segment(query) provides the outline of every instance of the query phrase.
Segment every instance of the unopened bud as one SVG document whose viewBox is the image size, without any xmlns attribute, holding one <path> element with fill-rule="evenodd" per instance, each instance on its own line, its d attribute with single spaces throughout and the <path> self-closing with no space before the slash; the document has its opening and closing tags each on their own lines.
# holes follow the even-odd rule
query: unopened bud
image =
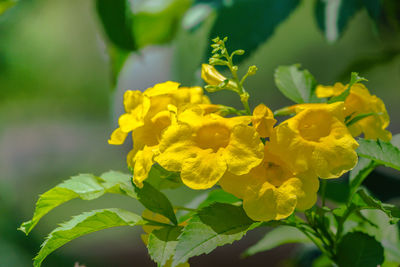
<svg viewBox="0 0 400 267">
<path fill-rule="evenodd" d="M 217 86 L 221 84 L 222 83 L 226 83 L 226 79 L 227 81 L 226 88 L 237 90 L 237 86 L 236 83 L 228 79 L 215 69 L 215 67 L 211 65 L 207 64 L 203 64 L 202 67 L 201 76 L 204 81 L 209 85 L 213 86 Z"/>
<path fill-rule="evenodd" d="M 255 75 L 258 69 L 255 65 L 253 65 L 249 67 L 248 70 L 248 74 L 249 76 L 254 75 Z"/>
</svg>

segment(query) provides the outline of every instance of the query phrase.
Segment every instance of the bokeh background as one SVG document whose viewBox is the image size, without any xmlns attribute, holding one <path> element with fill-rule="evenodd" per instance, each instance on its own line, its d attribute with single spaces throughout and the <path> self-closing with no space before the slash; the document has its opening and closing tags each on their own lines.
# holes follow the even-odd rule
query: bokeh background
<svg viewBox="0 0 400 267">
<path fill-rule="evenodd" d="M 199 64 L 205 60 L 204 54 L 209 43 L 210 23 L 205 21 L 194 30 L 188 30 L 182 21 L 176 21 L 174 36 L 162 44 L 149 44 L 129 55 L 116 81 L 110 62 L 107 38 L 97 13 L 95 1 L 69 0 L 43 0 L 39 1 L 21 1 L 0 16 L 0 266 L 29 266 L 43 239 L 57 224 L 89 209 L 120 207 L 141 213 L 142 208 L 136 201 L 120 196 L 108 195 L 91 202 L 75 200 L 56 209 L 43 219 L 29 237 L 15 230 L 22 221 L 28 220 L 32 215 L 38 195 L 73 175 L 86 172 L 100 174 L 111 169 L 126 172 L 125 156 L 131 144 L 112 146 L 107 144 L 108 137 L 117 124 L 117 119 L 122 111 L 122 96 L 125 89 L 143 90 L 158 82 L 174 80 L 186 85 L 202 85 L 199 75 Z M 384 101 L 391 117 L 390 131 L 400 133 L 400 47 L 399 28 L 392 25 L 385 28 L 372 21 L 366 9 L 361 9 L 350 18 L 337 41 L 329 42 L 316 21 L 315 10 L 316 1 L 302 1 L 292 13 L 278 25 L 272 35 L 258 46 L 239 66 L 244 71 L 254 63 L 260 71 L 248 80 L 247 88 L 251 95 L 250 103 L 252 107 L 262 101 L 273 110 L 291 103 L 280 94 L 274 83 L 273 74 L 276 66 L 300 63 L 312 73 L 320 84 L 332 84 L 337 81 L 348 81 L 352 70 L 369 79 L 367 87 Z M 75 262 L 91 266 L 155 266 L 140 239 L 141 229 L 124 227 L 106 230 L 80 238 L 63 247 L 48 257 L 43 266 L 73 266 Z M 195 257 L 191 262 L 193 266 L 294 266 L 289 256 L 296 252 L 296 247 L 289 245 L 246 259 L 239 259 L 244 248 L 260 239 L 265 231 L 258 230 L 248 234 L 246 238 L 232 245 L 219 248 L 208 256 Z M 196 192 L 185 189 L 165 192 L 174 203 L 182 203 L 193 198 Z M 240 101 L 234 94 L 221 92 L 210 95 L 212 101 L 240 107 Z M 232 29 L 247 38 L 246 33 L 256 29 L 243 27 Z M 151 1 L 153 5 L 145 8 L 161 9 L 167 1 Z M 146 34 L 156 34 L 158 25 Z M 302 266 L 311 266 L 305 261 Z"/>
</svg>

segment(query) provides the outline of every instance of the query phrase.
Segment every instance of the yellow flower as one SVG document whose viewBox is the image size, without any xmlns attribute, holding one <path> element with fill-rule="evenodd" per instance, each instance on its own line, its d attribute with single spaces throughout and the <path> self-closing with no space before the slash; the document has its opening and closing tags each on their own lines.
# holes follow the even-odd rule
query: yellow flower
<svg viewBox="0 0 400 267">
<path fill-rule="evenodd" d="M 187 186 L 193 189 L 206 189 L 211 187 L 216 184 L 221 177 L 227 172 L 233 173 L 237 175 L 241 175 L 247 173 L 254 167 L 260 163 L 263 157 L 263 145 L 258 134 L 252 127 L 248 126 L 251 120 L 249 116 L 226 118 L 220 116 L 216 114 L 204 114 L 204 110 L 192 108 L 178 114 L 177 123 L 170 126 L 164 133 L 159 147 L 160 153 L 157 157 L 156 160 L 161 166 L 170 171 L 181 172 L 181 179 Z"/>
<path fill-rule="evenodd" d="M 171 82 L 165 82 L 148 89 L 143 92 L 129 90 L 124 93 L 124 105 L 126 113 L 120 116 L 119 121 L 119 127 L 110 135 L 109 144 L 119 145 L 124 142 L 129 132 L 132 132 L 132 136 L 134 147 L 127 157 L 128 166 L 132 167 L 134 172 L 134 176 L 133 180 L 137 186 L 141 187 L 143 182 L 147 177 L 151 167 L 154 163 L 154 158 L 158 152 L 158 146 L 162 133 L 171 123 L 170 113 L 169 108 L 174 107 L 182 109 L 187 105 L 200 104 L 206 109 L 212 109 L 213 106 L 204 94 L 202 88 L 198 87 L 194 87 L 190 88 L 184 87 L 179 88 L 179 83 Z"/>
<path fill-rule="evenodd" d="M 281 158 L 284 158 L 288 165 L 290 170 L 295 174 L 307 172 L 312 173 L 322 178 L 336 178 L 353 168 L 356 164 L 358 159 L 355 150 L 359 145 L 351 135 L 344 123 L 344 102 L 337 102 L 332 104 L 305 104 L 303 109 L 295 116 L 285 121 L 275 128 L 270 139 L 270 145 L 271 153 L 275 154 Z"/>
<path fill-rule="evenodd" d="M 360 136 L 363 132 L 366 139 L 381 139 L 386 141 L 390 140 L 392 136 L 390 132 L 386 130 L 390 122 L 389 116 L 382 100 L 375 95 L 371 95 L 367 88 L 362 83 L 356 83 L 351 87 L 350 92 L 345 101 L 345 117 L 350 117 L 350 120 L 358 115 L 371 113 L 375 114 L 366 117 L 349 126 L 349 129 L 353 136 Z M 325 86 L 319 85 L 316 90 L 317 97 L 327 97 L 340 95 L 348 87 L 340 83 L 337 83 L 333 86 Z"/>
<path fill-rule="evenodd" d="M 305 210 L 311 208 L 316 201 L 319 184 L 318 178 L 314 175 L 300 174 L 302 175 L 296 175 L 290 171 L 286 163 L 276 156 L 269 152 L 269 143 L 267 142 L 265 149 L 265 157 L 261 164 L 253 169 L 247 174 L 243 175 L 225 174 L 219 182 L 224 190 L 238 197 L 243 199 L 243 206 L 246 213 L 251 219 L 258 221 L 280 220 L 289 216 L 293 213 L 295 209 Z"/>
<path fill-rule="evenodd" d="M 274 118 L 273 113 L 268 107 L 263 104 L 259 104 L 253 111 L 252 124 L 261 137 L 265 138 L 270 136 L 271 134 L 276 121 Z"/>
</svg>

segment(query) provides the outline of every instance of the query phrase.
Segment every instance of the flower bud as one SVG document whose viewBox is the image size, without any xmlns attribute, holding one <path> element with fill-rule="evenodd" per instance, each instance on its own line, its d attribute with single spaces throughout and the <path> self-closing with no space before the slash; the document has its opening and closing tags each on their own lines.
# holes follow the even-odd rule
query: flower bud
<svg viewBox="0 0 400 267">
<path fill-rule="evenodd" d="M 203 64 L 202 67 L 201 76 L 204 81 L 208 84 L 213 86 L 217 86 L 224 82 L 227 78 L 217 71 L 214 66 L 206 64 Z M 237 85 L 234 81 L 228 80 L 228 82 L 226 86 L 226 88 L 230 89 L 237 90 Z"/>
</svg>

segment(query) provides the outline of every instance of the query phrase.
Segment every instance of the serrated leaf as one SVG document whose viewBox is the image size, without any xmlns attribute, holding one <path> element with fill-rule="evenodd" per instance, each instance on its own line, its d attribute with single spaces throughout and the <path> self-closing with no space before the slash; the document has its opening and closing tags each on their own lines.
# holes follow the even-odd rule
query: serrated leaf
<svg viewBox="0 0 400 267">
<path fill-rule="evenodd" d="M 51 253 L 68 242 L 79 237 L 99 230 L 119 226 L 133 226 L 142 223 L 140 216 L 128 211 L 117 209 L 102 209 L 83 213 L 80 215 L 74 217 L 69 221 L 62 224 L 48 235 L 36 257 L 34 259 L 34 267 L 40 267 L 44 259 Z"/>
<path fill-rule="evenodd" d="M 166 196 L 147 182 L 143 182 L 143 188 L 135 187 L 135 191 L 137 194 L 138 200 L 142 203 L 144 207 L 151 211 L 162 215 L 169 219 L 173 224 L 177 225 L 177 220 L 172 205 Z"/>
<path fill-rule="evenodd" d="M 338 245 L 337 254 L 337 264 L 341 267 L 375 267 L 379 265 L 383 262 L 384 258 L 383 252 L 384 253 L 382 245 L 373 237 L 361 232 L 353 232 L 347 234 L 343 237 Z"/>
<path fill-rule="evenodd" d="M 247 216 L 242 207 L 220 203 L 215 203 L 199 211 L 197 215 L 193 216 L 178 239 L 178 243 L 176 247 L 176 251 L 173 260 L 173 266 L 185 262 L 191 257 L 210 252 L 216 248 L 216 247 L 231 243 L 242 238 L 248 230 L 252 229 L 258 225 L 258 223 L 256 223 Z"/>
<path fill-rule="evenodd" d="M 136 46 L 135 41 L 133 37 L 132 26 L 132 14 L 128 0 L 115 0 L 111 1 L 107 0 L 97 0 L 96 3 L 97 12 L 102 23 L 104 30 L 107 35 L 109 40 L 115 45 L 121 49 L 131 51 L 136 50 Z"/>
<path fill-rule="evenodd" d="M 183 227 L 179 226 L 168 226 L 152 231 L 149 235 L 148 243 L 147 245 L 148 251 L 152 259 L 161 266 L 165 265 L 167 261 L 171 259 L 175 252 L 175 248 L 178 242 L 178 238 L 182 231 Z"/>
<path fill-rule="evenodd" d="M 316 83 L 315 79 L 308 70 L 300 70 L 300 65 L 296 64 L 297 65 L 285 66 L 279 66 L 275 71 L 274 77 L 275 79 L 275 83 L 280 91 L 287 97 L 293 101 L 297 103 L 301 103 L 310 102 L 311 97 L 315 89 Z"/>
<path fill-rule="evenodd" d="M 269 232 L 260 240 L 254 245 L 248 248 L 242 255 L 245 257 L 251 256 L 258 253 L 266 251 L 285 244 L 292 243 L 309 243 L 311 242 L 301 231 L 296 228 L 288 226 L 280 226 L 273 229 Z"/>
<path fill-rule="evenodd" d="M 359 158 L 359 160 L 355 168 L 350 171 L 349 178 L 349 182 L 350 192 L 349 194 L 350 198 L 351 198 L 358 188 L 367 177 L 375 168 L 378 164 L 376 164 L 373 160 L 365 158 Z"/>
<path fill-rule="evenodd" d="M 216 10 L 218 14 L 210 33 L 209 39 L 218 36 L 223 37 L 228 36 L 229 40 L 227 43 L 228 50 L 231 51 L 242 49 L 246 51 L 245 55 L 234 58 L 239 62 L 243 60 L 253 53 L 259 46 L 272 36 L 277 26 L 289 16 L 296 8 L 300 2 L 299 0 L 284 0 L 276 1 L 254 0 L 237 0 L 233 1 L 211 0 L 197 0 L 196 3 L 204 5 L 207 4 L 212 8 Z M 208 49 L 207 55 L 210 55 L 212 47 Z"/>
<path fill-rule="evenodd" d="M 357 141 L 360 145 L 357 150 L 358 155 L 375 161 L 380 164 L 396 169 L 396 170 L 400 170 L 400 150 L 395 146 L 389 142 L 385 142 L 380 140 L 374 141 L 376 140 L 367 140 L 360 137 Z"/>
<path fill-rule="evenodd" d="M 325 37 L 329 42 L 333 42 L 339 39 L 340 35 L 342 34 L 351 18 L 355 15 L 354 14 L 362 8 L 362 3 L 358 0 L 317 0 L 315 8 L 315 13 L 317 21 L 318 26 L 324 33 Z"/>
<path fill-rule="evenodd" d="M 154 187 L 159 190 L 168 189 L 174 189 L 179 187 L 182 186 L 182 182 L 180 178 L 180 174 L 177 172 L 171 172 L 164 169 L 159 165 L 158 164 L 154 164 L 151 169 L 147 178 L 146 181 Z"/>
<path fill-rule="evenodd" d="M 365 189 L 361 188 L 357 192 L 352 201 L 353 204 L 362 209 L 377 209 L 383 211 L 392 221 L 392 223 L 397 223 L 400 219 L 400 209 L 394 205 L 382 203 L 380 200 L 376 199 L 367 193 Z"/>
<path fill-rule="evenodd" d="M 113 193 L 125 195 L 136 198 L 133 186 L 131 184 L 131 175 L 121 173 L 119 172 L 111 171 L 101 175 L 101 177 L 98 177 L 91 174 L 81 174 L 77 176 L 74 176 L 46 192 L 40 196 L 37 202 L 33 216 L 31 220 L 23 223 L 19 229 L 28 235 L 30 231 L 34 228 L 41 218 L 53 209 L 64 203 L 76 198 L 79 198 L 83 200 L 93 200 L 107 193 Z"/>
</svg>

